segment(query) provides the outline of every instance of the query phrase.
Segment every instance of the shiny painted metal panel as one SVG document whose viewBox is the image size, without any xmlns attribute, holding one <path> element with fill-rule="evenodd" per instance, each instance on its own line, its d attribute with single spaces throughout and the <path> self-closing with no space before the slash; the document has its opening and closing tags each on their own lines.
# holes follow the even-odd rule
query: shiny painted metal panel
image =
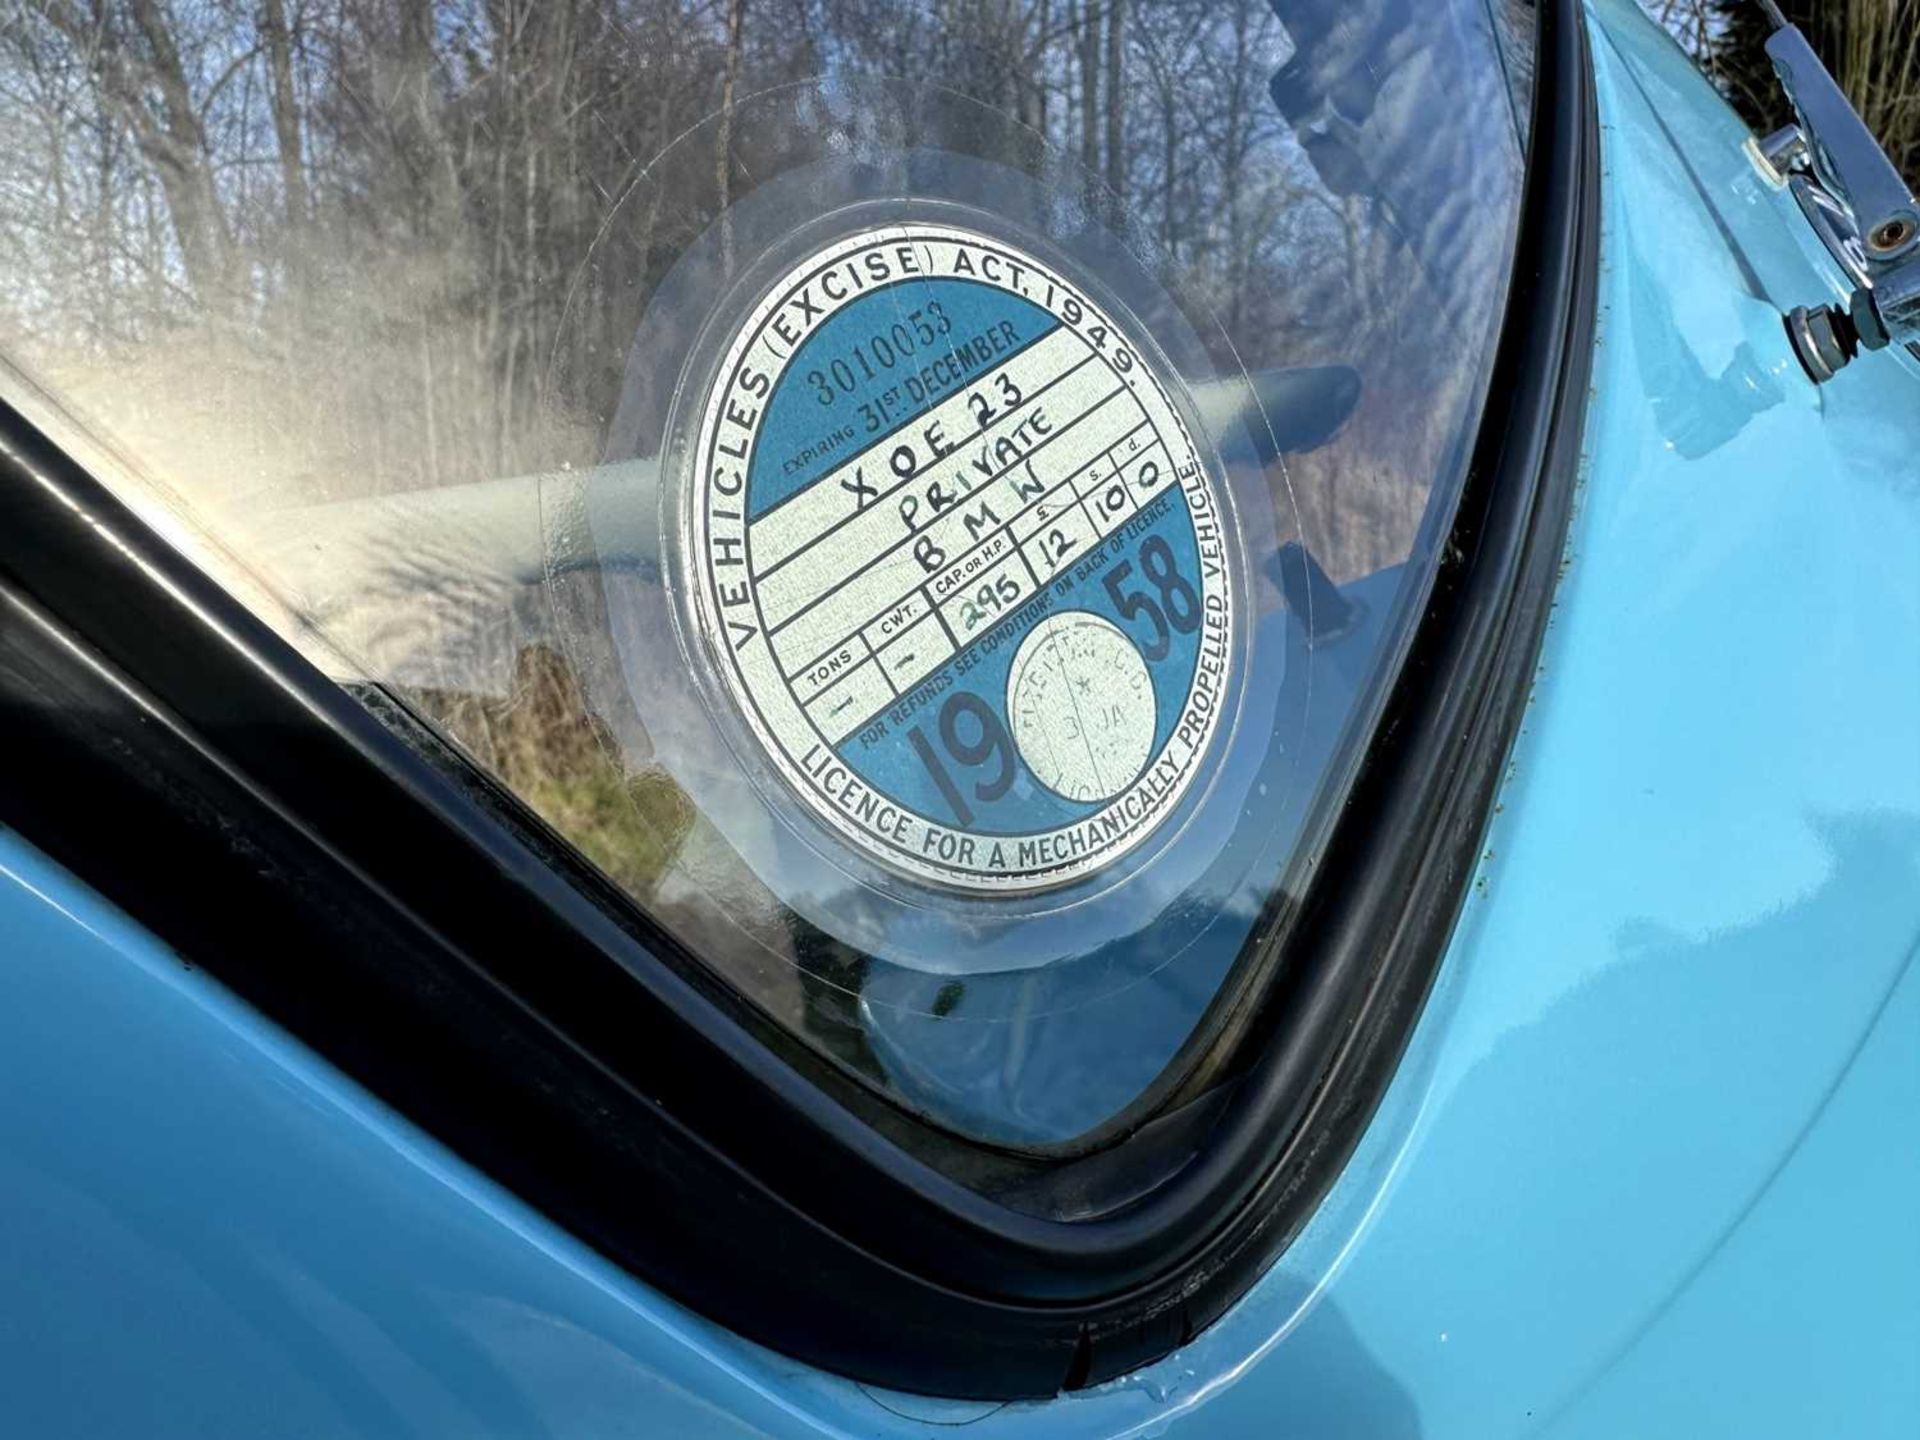
<svg viewBox="0 0 1920 1440">
<path fill-rule="evenodd" d="M 0 831 L 0 1417 L 0 1432 L 32 1437 L 764 1434 L 780 1410 L 734 1394 L 725 1413 L 697 1401 L 688 1386 L 712 1383 L 712 1363 L 674 1336 L 680 1321 L 372 1102 L 12 835 Z"/>
<path fill-rule="evenodd" d="M 1867 356 L 1818 393 L 1794 367 L 1777 315 L 1842 285 L 1785 192 L 1768 189 L 1740 150 L 1746 134 L 1664 39 L 1624 3 L 1594 10 L 1605 154 L 1602 313 L 1587 473 L 1532 706 L 1459 930 L 1406 1063 L 1352 1166 L 1303 1237 L 1240 1306 L 1186 1349 L 1136 1376 L 1048 1404 L 990 1407 L 884 1396 L 760 1352 L 648 1293 L 395 1119 L 18 842 L 0 836 L 0 1373 L 10 1429 L 35 1436 L 768 1435 L 1185 1436 L 1906 1435 L 1920 1418 L 1920 1239 L 1920 1063 L 1920 460 L 1920 384 L 1891 355 Z"/>
</svg>

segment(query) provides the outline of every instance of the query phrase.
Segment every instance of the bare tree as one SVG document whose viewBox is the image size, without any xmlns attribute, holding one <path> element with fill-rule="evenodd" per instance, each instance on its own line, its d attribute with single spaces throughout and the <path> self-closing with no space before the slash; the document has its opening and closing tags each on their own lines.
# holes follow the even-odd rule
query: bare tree
<svg viewBox="0 0 1920 1440">
<path fill-rule="evenodd" d="M 716 187 L 721 207 L 723 269 L 730 274 L 734 267 L 732 217 L 730 211 L 734 101 L 741 61 L 746 0 L 728 0 L 726 26 L 725 67 L 721 93 L 716 166 Z"/>
<path fill-rule="evenodd" d="M 207 141 L 169 17 L 154 0 L 130 0 L 124 16 L 100 7 L 86 15 L 68 0 L 33 0 L 34 7 L 88 59 L 99 79 L 102 97 L 129 130 L 162 186 L 187 277 L 204 304 L 215 304 L 226 294 L 230 262 L 229 239 L 215 187 Z"/>
<path fill-rule="evenodd" d="M 1073 28 L 1077 38 L 1082 162 L 1088 174 L 1099 174 L 1099 97 L 1101 10 L 1098 0 L 1080 0 L 1080 8 L 1073 20 Z"/>
<path fill-rule="evenodd" d="M 287 21 L 284 0 L 262 0 L 259 27 L 268 59 L 272 117 L 278 148 L 286 216 L 289 227 L 296 230 L 304 224 L 310 209 L 303 165 L 299 104 L 293 77 L 292 40 Z"/>
<path fill-rule="evenodd" d="M 1126 0 L 1107 0 L 1105 78 L 1106 94 L 1105 117 L 1106 182 L 1116 205 L 1123 208 L 1127 187 L 1127 159 L 1124 142 L 1125 117 L 1128 97 L 1124 72 L 1126 21 Z"/>
</svg>

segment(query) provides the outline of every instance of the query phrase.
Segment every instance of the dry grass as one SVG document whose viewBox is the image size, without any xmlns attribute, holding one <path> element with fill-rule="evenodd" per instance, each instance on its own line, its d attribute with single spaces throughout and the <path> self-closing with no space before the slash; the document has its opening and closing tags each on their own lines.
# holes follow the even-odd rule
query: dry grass
<svg viewBox="0 0 1920 1440">
<path fill-rule="evenodd" d="M 412 690 L 404 698 L 438 724 L 478 762 L 626 891 L 642 901 L 652 897 L 694 824 L 695 805 L 672 778 L 654 766 L 628 773 L 602 723 L 593 715 L 567 661 L 553 649 L 537 645 L 523 649 L 516 660 L 512 687 L 504 699 L 443 690 Z"/>
</svg>

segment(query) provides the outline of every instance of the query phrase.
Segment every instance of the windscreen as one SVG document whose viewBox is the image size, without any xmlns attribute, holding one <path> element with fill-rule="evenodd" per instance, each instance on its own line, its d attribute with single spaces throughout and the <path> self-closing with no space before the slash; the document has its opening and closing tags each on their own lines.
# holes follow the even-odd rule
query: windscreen
<svg viewBox="0 0 1920 1440">
<path fill-rule="evenodd" d="M 946 1132 L 1008 1148 L 1056 1152 L 1124 1133 L 1226 1071 L 1234 1018 L 1290 965 L 1285 934 L 1439 563 L 1479 420 L 1510 272 L 1530 93 L 1533 11 L 1511 0 L 516 0 L 480 5 L 418 0 L 26 0 L 0 27 L 0 388 L 340 683 L 398 701 L 602 871 L 714 979 L 874 1094 Z"/>
</svg>

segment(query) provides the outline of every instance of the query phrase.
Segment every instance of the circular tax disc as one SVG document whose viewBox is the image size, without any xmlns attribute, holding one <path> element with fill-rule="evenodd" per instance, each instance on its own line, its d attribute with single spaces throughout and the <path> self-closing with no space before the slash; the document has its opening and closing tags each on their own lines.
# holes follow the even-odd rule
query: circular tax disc
<svg viewBox="0 0 1920 1440">
<path fill-rule="evenodd" d="M 1214 466 L 1195 443 L 1165 376 L 1124 324 L 1051 266 L 1009 242 L 947 225 L 897 223 L 846 236 L 788 269 L 738 324 L 697 414 L 687 538 L 696 631 L 746 729 L 786 788 L 857 852 L 901 874 L 974 893 L 1012 894 L 1088 877 L 1136 848 L 1172 814 L 1203 771 L 1225 711 L 1237 639 L 1224 506 Z"/>
<path fill-rule="evenodd" d="M 1052 792 L 1077 802 L 1105 801 L 1120 793 L 1140 773 L 1151 753 L 1157 720 L 1151 674 L 1137 647 L 1114 624 L 1091 612 L 1071 611 L 1047 616 L 1028 632 L 1015 654 L 1009 676 L 1006 705 L 1017 750 L 1036 778 Z"/>
</svg>

